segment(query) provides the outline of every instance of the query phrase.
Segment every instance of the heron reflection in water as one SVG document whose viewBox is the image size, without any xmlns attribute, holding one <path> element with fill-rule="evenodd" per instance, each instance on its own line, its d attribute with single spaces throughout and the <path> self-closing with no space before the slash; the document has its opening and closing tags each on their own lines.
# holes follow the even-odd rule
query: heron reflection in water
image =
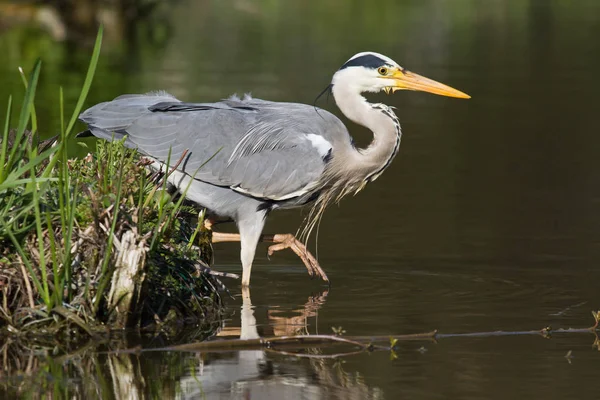
<svg viewBox="0 0 600 400">
<path fill-rule="evenodd" d="M 194 373 L 182 378 L 179 384 L 182 398 L 198 398 L 217 399 L 234 396 L 246 398 L 272 399 L 291 398 L 314 399 L 329 398 L 358 399 L 381 398 L 381 389 L 366 382 L 359 372 L 352 371 L 346 372 L 337 358 L 345 356 L 348 349 L 341 348 L 342 353 L 334 354 L 322 348 L 307 348 L 298 351 L 274 347 L 238 350 L 232 348 L 227 352 L 205 352 L 197 355 L 198 361 L 194 368 Z M 242 287 L 239 314 L 237 312 L 227 319 L 225 327 L 217 334 L 224 339 L 258 339 L 262 337 L 318 333 L 318 314 L 321 307 L 325 305 L 327 294 L 326 290 L 310 296 L 305 303 L 293 295 L 286 297 L 286 304 L 268 305 L 272 299 L 266 299 L 259 295 L 259 303 L 253 303 L 250 294 L 250 288 Z M 329 327 L 326 322 L 321 324 L 322 329 L 329 331 Z M 293 354 L 294 362 L 289 361 Z"/>
<path fill-rule="evenodd" d="M 288 247 L 301 258 L 310 275 L 329 280 L 322 268 L 304 244 L 328 205 L 349 194 L 357 193 L 374 180 L 389 166 L 399 149 L 402 133 L 399 121 L 390 106 L 370 103 L 361 94 L 368 92 L 392 93 L 401 90 L 413 90 L 459 98 L 470 98 L 467 94 L 406 70 L 390 58 L 374 52 L 363 52 L 355 55 L 339 68 L 328 87 L 342 113 L 350 120 L 373 131 L 372 143 L 364 149 L 356 148 L 344 124 L 335 115 L 311 105 L 265 101 L 247 96 L 242 99 L 234 97 L 215 103 L 185 103 L 164 92 L 123 96 L 94 106 L 82 113 L 80 119 L 89 125 L 83 136 L 90 135 L 109 140 L 126 138 L 125 145 L 134 148 L 154 160 L 154 167 L 158 168 L 169 159 L 182 161 L 168 178 L 170 183 L 182 192 L 189 186 L 185 197 L 209 210 L 217 217 L 235 220 L 240 234 L 213 233 L 213 242 L 241 241 L 242 286 L 248 286 L 258 241 L 274 243 L 268 249 L 268 255 Z M 266 218 L 273 210 L 301 207 L 309 204 L 313 205 L 299 240 L 292 234 L 262 235 Z"/>
</svg>

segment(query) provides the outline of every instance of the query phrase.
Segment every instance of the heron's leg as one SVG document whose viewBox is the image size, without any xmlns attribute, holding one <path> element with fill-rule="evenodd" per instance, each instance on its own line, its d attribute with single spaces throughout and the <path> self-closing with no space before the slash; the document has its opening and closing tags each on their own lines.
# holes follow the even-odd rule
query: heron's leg
<svg viewBox="0 0 600 400">
<path fill-rule="evenodd" d="M 299 256 L 305 265 L 311 278 L 315 276 L 322 278 L 325 281 L 329 282 L 328 278 L 316 259 L 307 249 L 305 245 L 301 242 L 292 234 L 276 234 L 274 235 L 262 235 L 260 241 L 276 243 L 268 247 L 268 255 L 270 256 L 275 252 L 289 248 L 298 256 Z"/>
<path fill-rule="evenodd" d="M 240 232 L 239 236 L 241 244 L 241 261 L 243 269 L 242 274 L 242 286 L 245 287 L 249 286 L 250 280 L 251 269 L 254 258 L 257 245 L 261 235 L 262 230 L 264 226 L 264 212 L 258 212 L 238 221 L 238 228 Z"/>
<path fill-rule="evenodd" d="M 275 252 L 289 248 L 300 257 L 307 269 L 310 276 L 312 277 L 317 276 L 328 282 L 329 280 L 325 273 L 314 256 L 308 251 L 303 243 L 296 239 L 294 235 L 290 234 L 282 234 L 268 235 L 266 234 L 259 237 L 259 241 L 266 242 L 275 243 L 268 248 L 268 255 L 270 256 Z M 212 243 L 240 241 L 240 234 L 232 233 L 212 232 Z M 207 225 L 207 229 L 211 229 L 211 225 Z"/>
<path fill-rule="evenodd" d="M 229 233 L 217 232 L 213 231 L 212 234 L 212 243 L 229 242 L 236 242 L 241 241 L 240 234 L 236 233 Z"/>
<path fill-rule="evenodd" d="M 212 243 L 229 242 L 237 242 L 241 241 L 240 234 L 236 233 L 226 233 L 213 231 L 212 228 L 215 223 L 208 217 L 204 219 L 204 227 L 208 230 L 212 231 Z"/>
</svg>

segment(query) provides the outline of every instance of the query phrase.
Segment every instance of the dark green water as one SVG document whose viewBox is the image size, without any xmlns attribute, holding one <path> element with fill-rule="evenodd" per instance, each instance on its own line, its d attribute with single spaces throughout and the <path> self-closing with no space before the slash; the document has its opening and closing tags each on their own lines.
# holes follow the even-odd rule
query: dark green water
<svg viewBox="0 0 600 400">
<path fill-rule="evenodd" d="M 600 129 L 597 122 L 600 84 L 600 3 L 595 0 L 561 1 L 511 0 L 399 1 L 281 1 L 217 0 L 180 2 L 150 22 L 140 22 L 128 39 L 108 28 L 103 54 L 88 104 L 110 99 L 120 94 L 164 89 L 187 101 L 213 101 L 237 92 L 273 100 L 311 103 L 343 62 L 358 51 L 373 50 L 388 55 L 408 69 L 443 82 L 473 95 L 467 102 L 418 93 L 370 96 L 370 100 L 395 105 L 405 133 L 398 158 L 377 182 L 327 212 L 319 233 L 318 257 L 333 283 L 328 293 L 319 281 L 309 281 L 304 268 L 292 253 L 278 253 L 269 261 L 262 246 L 253 269 L 253 284 L 244 309 L 236 282 L 232 284 L 231 315 L 221 335 L 253 334 L 328 333 L 339 325 L 350 335 L 388 335 L 438 330 L 445 333 L 538 329 L 545 327 L 587 327 L 593 322 L 589 311 L 600 309 Z M 600 356 L 592 334 L 544 337 L 532 336 L 461 338 L 402 344 L 394 361 L 387 352 L 350 356 L 340 361 L 299 358 L 259 351 L 222 354 L 154 353 L 131 358 L 141 371 L 128 390 L 143 397 L 182 398 L 305 398 L 373 399 L 595 398 Z M 59 127 L 56 103 L 59 84 L 74 90 L 65 92 L 71 105 L 87 64 L 90 47 L 55 42 L 38 29 L 16 26 L 0 35 L 0 110 L 9 94 L 21 91 L 16 66 L 29 66 L 40 53 L 45 62 L 37 104 L 42 126 Z M 50 388 L 81 397 L 118 397 L 118 373 L 81 377 L 72 366 L 49 362 Z M 265 231 L 294 233 L 302 217 L 301 211 L 273 213 Z M 218 244 L 215 268 L 239 273 L 238 244 Z M 358 144 L 368 144 L 369 132 L 347 123 Z M 84 392 L 85 385 L 102 378 L 107 392 Z M 335 110 L 334 104 L 321 101 L 320 106 Z"/>
</svg>

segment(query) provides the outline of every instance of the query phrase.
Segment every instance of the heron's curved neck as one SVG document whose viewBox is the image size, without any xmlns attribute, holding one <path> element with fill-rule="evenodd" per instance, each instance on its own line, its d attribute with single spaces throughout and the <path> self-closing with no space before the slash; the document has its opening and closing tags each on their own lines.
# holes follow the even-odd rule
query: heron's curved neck
<svg viewBox="0 0 600 400">
<path fill-rule="evenodd" d="M 357 160 L 352 167 L 356 169 L 355 173 L 364 174 L 364 179 L 368 181 L 376 179 L 390 163 L 397 153 L 400 145 L 401 137 L 401 131 L 399 121 L 391 108 L 382 104 L 371 104 L 361 95 L 359 89 L 351 86 L 341 85 L 333 85 L 332 92 L 337 105 L 344 115 L 354 122 L 370 129 L 373 133 L 373 140 L 368 147 L 354 152 Z"/>
</svg>

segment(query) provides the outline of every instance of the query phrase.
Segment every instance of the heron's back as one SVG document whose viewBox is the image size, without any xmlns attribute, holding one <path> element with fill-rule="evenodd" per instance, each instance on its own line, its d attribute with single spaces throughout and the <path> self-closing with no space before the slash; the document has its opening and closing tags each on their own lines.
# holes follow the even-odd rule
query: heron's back
<svg viewBox="0 0 600 400">
<path fill-rule="evenodd" d="M 88 124 L 90 132 L 99 138 L 109 139 L 127 136 L 126 145 L 136 148 L 142 153 L 163 162 L 170 158 L 171 166 L 186 154 L 180 169 L 200 180 L 215 185 L 227 187 L 253 197 L 277 201 L 285 200 L 305 195 L 316 188 L 336 146 L 351 146 L 351 141 L 346 129 L 339 119 L 327 111 L 303 104 L 271 102 L 248 97 L 241 99 L 235 97 L 216 103 L 185 103 L 164 92 L 141 95 L 127 95 L 94 106 L 82 113 L 80 119 Z"/>
</svg>

